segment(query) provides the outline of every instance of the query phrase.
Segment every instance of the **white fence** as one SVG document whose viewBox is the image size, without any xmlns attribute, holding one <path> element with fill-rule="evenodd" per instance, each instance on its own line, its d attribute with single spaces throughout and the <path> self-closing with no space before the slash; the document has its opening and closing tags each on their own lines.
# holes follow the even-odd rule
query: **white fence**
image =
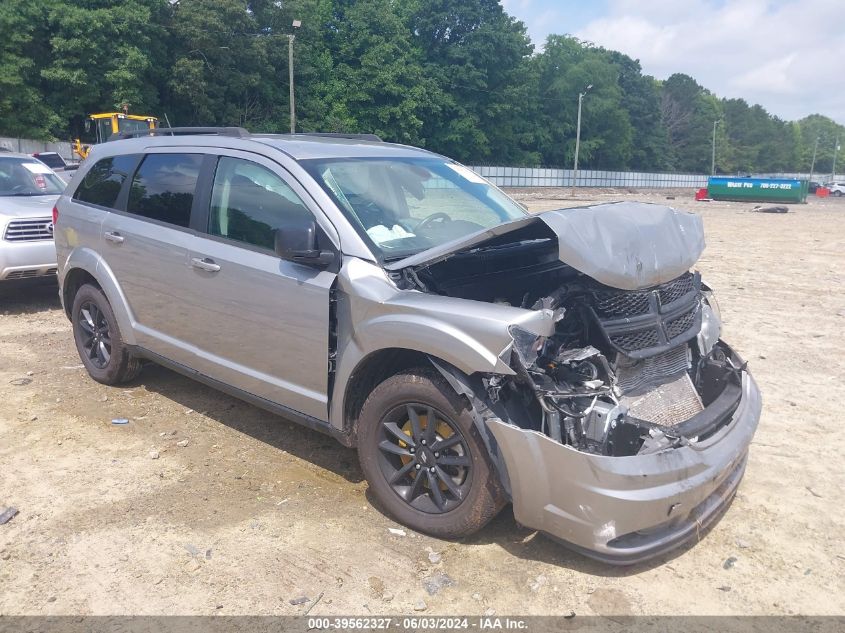
<svg viewBox="0 0 845 633">
<path fill-rule="evenodd" d="M 10 151 L 29 154 L 52 151 L 58 153 L 67 161 L 73 160 L 73 156 L 70 142 L 49 142 L 7 137 L 0 137 L 0 147 L 4 148 Z"/>
<path fill-rule="evenodd" d="M 682 188 L 702 188 L 707 186 L 708 176 L 699 174 L 624 172 L 597 170 L 579 170 L 576 184 L 580 187 Z M 474 171 L 498 186 L 507 187 L 573 187 L 573 170 L 535 168 L 484 166 L 472 166 Z"/>
<path fill-rule="evenodd" d="M 598 170 L 579 170 L 576 184 L 580 187 L 663 188 L 702 188 L 707 186 L 708 175 L 697 174 L 626 172 Z M 573 187 L 573 170 L 518 167 L 486 166 L 472 166 L 475 172 L 501 187 Z M 66 161 L 74 161 L 70 142 L 48 142 L 6 137 L 0 137 L 0 147 L 16 152 L 31 154 L 39 152 L 52 151 L 58 152 Z M 774 178 L 810 179 L 810 173 L 781 173 L 779 174 L 759 174 L 754 177 Z M 845 177 L 839 175 L 832 177 L 828 174 L 815 173 L 812 179 L 820 182 L 845 181 Z"/>
<path fill-rule="evenodd" d="M 708 176 L 700 174 L 659 173 L 637 172 L 622 172 L 598 170 L 578 170 L 577 187 L 661 188 L 703 188 L 707 186 Z M 573 170 L 561 169 L 485 166 L 473 166 L 471 169 L 500 187 L 558 187 L 565 188 L 573 186 Z M 770 173 L 766 174 L 754 174 L 753 177 L 764 178 L 811 179 L 809 173 Z M 814 173 L 812 180 L 822 183 L 832 181 L 841 182 L 845 181 L 844 176 Z M 728 174 L 716 174 L 720 176 L 732 176 Z"/>
</svg>

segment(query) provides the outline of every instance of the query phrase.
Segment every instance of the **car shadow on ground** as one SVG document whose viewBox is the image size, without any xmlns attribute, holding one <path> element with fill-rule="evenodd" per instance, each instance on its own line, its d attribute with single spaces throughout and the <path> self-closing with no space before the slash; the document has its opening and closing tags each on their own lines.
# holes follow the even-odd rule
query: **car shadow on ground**
<svg viewBox="0 0 845 633">
<path fill-rule="evenodd" d="M 126 386 L 141 386 L 168 399 L 277 449 L 291 454 L 337 475 L 354 484 L 361 482 L 363 478 L 354 449 L 346 448 L 330 437 L 211 388 L 171 370 L 151 363 L 145 366 L 140 376 Z"/>
<path fill-rule="evenodd" d="M 137 379 L 126 386 L 141 386 L 185 407 L 198 412 L 241 433 L 338 475 L 354 485 L 364 480 L 355 450 L 344 447 L 334 439 L 201 384 L 189 378 L 158 365 L 148 364 Z M 512 507 L 509 503 L 490 523 L 474 535 L 453 541 L 470 545 L 496 545 L 517 558 L 551 564 L 589 575 L 608 578 L 633 576 L 669 563 L 705 539 L 710 528 L 701 531 L 698 538 L 669 553 L 639 564 L 628 566 L 614 566 L 591 559 L 536 531 L 519 525 L 514 517 Z M 368 489 L 365 494 L 369 503 L 390 522 L 395 521 Z"/>
<path fill-rule="evenodd" d="M 43 279 L 20 281 L 6 281 L 0 282 L 0 314 L 7 315 L 19 315 L 32 314 L 60 308 L 60 303 L 58 293 L 58 287 L 55 276 Z"/>
</svg>

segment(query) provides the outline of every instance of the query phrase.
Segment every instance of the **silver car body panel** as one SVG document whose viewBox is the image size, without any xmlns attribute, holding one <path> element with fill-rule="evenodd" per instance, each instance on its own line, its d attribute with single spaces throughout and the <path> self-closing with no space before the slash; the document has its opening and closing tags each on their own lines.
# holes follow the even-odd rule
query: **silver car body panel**
<svg viewBox="0 0 845 633">
<path fill-rule="evenodd" d="M 487 421 L 503 455 L 511 485 L 515 519 L 524 525 L 544 532 L 589 552 L 591 556 L 617 563 L 633 564 L 667 550 L 695 536 L 716 518 L 732 497 L 744 471 L 748 448 L 761 415 L 761 399 L 759 389 L 750 374 L 743 372 L 742 397 L 729 422 L 714 435 L 704 440 L 646 455 L 615 457 L 587 454 L 553 441 L 548 436 L 512 425 L 497 419 Z"/>
<path fill-rule="evenodd" d="M 625 290 L 649 287 L 675 278 L 693 266 L 705 245 L 699 217 L 657 205 L 621 203 L 554 211 L 509 222 L 383 267 L 339 209 L 297 160 L 336 156 L 431 156 L 429 152 L 390 144 L 266 135 L 246 138 L 207 136 L 179 137 L 141 138 L 98 144 L 80 169 L 78 183 L 97 160 L 110 155 L 191 150 L 244 157 L 271 168 L 295 187 L 341 256 L 336 268 L 313 269 L 219 238 L 80 203 L 62 195 L 56 239 L 61 284 L 72 269 L 85 270 L 97 280 L 112 306 L 124 341 L 245 395 L 303 414 L 317 427 L 351 443 L 345 405 L 353 394 L 357 374 L 370 358 L 385 350 L 416 351 L 461 376 L 511 376 L 512 325 L 540 337 L 552 336 L 559 313 L 546 309 L 528 309 L 426 293 L 403 284 L 402 269 L 428 265 L 534 223 L 543 223 L 557 234 L 561 261 L 604 284 Z M 727 503 L 741 477 L 750 440 L 760 415 L 760 396 L 752 377 L 742 368 L 742 399 L 730 422 L 706 440 L 631 457 L 609 457 L 585 453 L 499 418 L 483 417 L 490 448 L 502 462 L 504 486 L 511 490 L 517 520 L 608 560 L 634 562 L 694 535 L 691 526 L 712 520 Z M 194 269 L 190 261 L 211 256 L 222 268 L 212 276 Z M 702 346 L 719 336 L 716 318 L 702 337 Z M 119 245 L 102 239 L 106 231 L 118 231 L 126 239 Z"/>
<path fill-rule="evenodd" d="M 431 265 L 444 260 L 455 253 L 479 246 L 492 238 L 512 232 L 534 222 L 543 222 L 554 231 L 558 238 L 560 260 L 605 285 L 621 289 L 632 290 L 654 286 L 675 278 L 687 271 L 699 258 L 705 246 L 702 220 L 699 216 L 661 205 L 636 202 L 618 202 L 549 211 L 530 217 L 506 223 L 422 252 L 385 266 L 389 270 Z"/>
<path fill-rule="evenodd" d="M 0 281 L 8 279 L 36 277 L 54 273 L 56 268 L 56 251 L 52 239 L 40 239 L 28 241 L 11 241 L 6 239 L 7 229 L 10 223 L 20 221 L 40 221 L 52 224 L 52 210 L 60 195 L 55 195 L 19 196 L 0 196 Z M 27 158 L 31 161 L 37 161 L 28 155 L 12 154 L 2 154 L 6 156 Z M 48 229 L 52 233 L 52 226 Z"/>
<path fill-rule="evenodd" d="M 466 373 L 487 372 L 509 375 L 514 373 L 503 358 L 513 342 L 508 330 L 511 325 L 516 325 L 539 336 L 549 336 L 554 330 L 554 313 L 549 310 L 532 311 L 499 304 L 491 304 L 451 297 L 429 295 L 415 290 L 399 290 L 379 265 L 347 257 L 338 276 L 338 359 L 330 421 L 335 428 L 343 429 L 343 406 L 350 378 L 361 362 L 369 355 L 387 349 L 404 349 L 418 351 L 446 361 Z"/>
</svg>

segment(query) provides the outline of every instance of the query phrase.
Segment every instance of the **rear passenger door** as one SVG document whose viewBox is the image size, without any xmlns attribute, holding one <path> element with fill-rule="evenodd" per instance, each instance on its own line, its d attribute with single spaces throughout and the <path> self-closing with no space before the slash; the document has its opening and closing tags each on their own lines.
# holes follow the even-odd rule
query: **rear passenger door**
<svg viewBox="0 0 845 633">
<path fill-rule="evenodd" d="M 275 162 L 248 153 L 229 151 L 220 157 L 205 193 L 208 201 L 202 203 L 207 234 L 199 233 L 193 250 L 189 255 L 192 280 L 183 297 L 188 306 L 185 316 L 191 327 L 185 333 L 186 341 L 197 350 L 196 368 L 202 373 L 247 392 L 321 420 L 327 419 L 330 290 L 336 273 L 280 259 L 274 252 L 274 229 L 296 217 L 316 220 L 320 248 L 338 251 L 336 241 L 327 235 L 333 230 L 302 186 Z"/>
<path fill-rule="evenodd" d="M 136 340 L 140 346 L 179 362 L 190 365 L 191 354 L 184 342 L 189 316 L 185 309 L 184 297 L 185 285 L 190 282 L 188 274 L 188 254 L 196 237 L 190 225 L 198 179 L 205 155 L 181 150 L 177 151 L 152 151 L 144 156 L 135 171 L 130 185 L 122 190 L 115 209 L 107 215 L 102 226 L 102 254 L 118 280 L 134 321 Z"/>
</svg>

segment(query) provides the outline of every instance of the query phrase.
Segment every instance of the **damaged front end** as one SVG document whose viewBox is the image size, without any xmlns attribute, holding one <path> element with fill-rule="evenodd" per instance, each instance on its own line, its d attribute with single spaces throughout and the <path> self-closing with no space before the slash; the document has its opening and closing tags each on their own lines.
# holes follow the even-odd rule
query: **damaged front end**
<svg viewBox="0 0 845 633">
<path fill-rule="evenodd" d="M 554 336 L 540 337 L 512 325 L 513 342 L 509 362 L 517 377 L 489 376 L 486 392 L 492 403 L 501 401 L 505 409 L 531 411 L 527 419 L 538 422 L 518 425 L 546 434 L 554 440 L 590 454 L 624 456 L 655 452 L 707 437 L 724 424 L 738 401 L 742 369 L 718 341 L 719 320 L 710 304 L 704 299 L 698 274 L 687 273 L 674 280 L 652 288 L 632 291 L 617 290 L 586 281 L 538 300 L 533 307 L 554 310 L 557 322 Z M 719 417 L 707 412 L 707 407 L 720 398 Z"/>
<path fill-rule="evenodd" d="M 631 564 L 659 555 L 699 535 L 729 504 L 744 472 L 747 450 L 760 417 L 760 393 L 741 359 L 719 337 L 719 310 L 696 274 L 687 273 L 665 284 L 634 291 L 614 290 L 587 279 L 538 300 L 532 307 L 554 311 L 557 326 L 552 336 L 538 336 L 512 325 L 513 343 L 504 353 L 515 375 L 449 376 L 454 386 L 469 397 L 488 436 L 488 447 L 513 500 L 515 517 L 522 524 L 542 531 L 591 557 L 617 564 Z"/>
<path fill-rule="evenodd" d="M 512 306 L 553 316 L 554 326 L 543 336 L 514 324 L 508 328 L 512 341 L 498 357 L 513 373 L 463 373 L 440 367 L 455 388 L 469 398 L 493 461 L 513 501 L 515 517 L 523 525 L 543 531 L 593 557 L 619 564 L 632 564 L 663 553 L 696 536 L 728 506 L 744 471 L 748 449 L 761 413 L 760 393 L 744 362 L 720 338 L 720 317 L 712 293 L 690 269 L 704 247 L 700 221 L 670 209 L 651 205 L 602 205 L 542 214 L 543 223 L 528 224 L 455 252 L 415 263 L 412 283 L 426 292 Z"/>
</svg>

